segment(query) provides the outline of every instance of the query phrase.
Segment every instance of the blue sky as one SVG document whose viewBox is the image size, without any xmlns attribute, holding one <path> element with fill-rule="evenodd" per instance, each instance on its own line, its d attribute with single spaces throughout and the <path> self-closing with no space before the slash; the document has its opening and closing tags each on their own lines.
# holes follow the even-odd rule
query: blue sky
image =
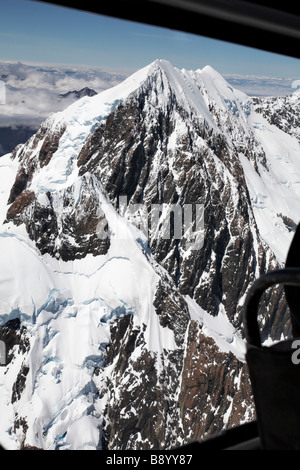
<svg viewBox="0 0 300 470">
<path fill-rule="evenodd" d="M 108 69 L 134 71 L 159 58 L 168 59 L 175 67 L 192 69 L 203 68 L 207 63 L 223 74 L 262 75 L 300 79 L 300 60 L 207 38 L 161 28 L 106 17 L 28 0 L 0 0 L 0 60 L 8 60 L 26 62 L 97 66 Z M 201 24 L 198 29 L 201 33 Z"/>
</svg>

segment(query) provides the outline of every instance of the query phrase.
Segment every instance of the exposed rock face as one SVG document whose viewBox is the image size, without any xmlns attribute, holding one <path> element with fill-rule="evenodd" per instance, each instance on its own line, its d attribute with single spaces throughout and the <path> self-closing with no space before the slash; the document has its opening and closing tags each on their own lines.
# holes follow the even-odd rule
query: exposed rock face
<svg viewBox="0 0 300 470">
<path fill-rule="evenodd" d="M 226 425 L 230 428 L 236 426 L 242 422 L 256 418 L 252 406 L 252 392 L 248 377 L 247 365 L 243 365 L 231 354 L 225 355 L 220 352 L 212 339 L 206 337 L 201 331 L 197 322 L 191 322 L 188 332 L 188 340 L 186 354 L 183 366 L 182 386 L 179 398 L 181 419 L 183 424 L 183 436 L 189 436 L 191 440 L 199 440 L 210 435 L 217 435 L 224 428 L 224 424 L 228 418 Z"/>
<path fill-rule="evenodd" d="M 53 155 L 58 148 L 60 139 L 65 131 L 65 127 L 63 125 L 53 130 L 53 128 L 46 122 L 41 125 L 36 134 L 33 135 L 26 144 L 17 146 L 12 155 L 12 158 L 17 158 L 21 162 L 17 176 L 11 190 L 8 202 L 9 205 L 16 199 L 32 180 L 34 173 L 44 166 L 48 165 Z"/>
<path fill-rule="evenodd" d="M 28 348 L 29 344 L 26 335 L 26 329 L 22 327 L 20 330 L 20 322 L 19 318 L 12 319 L 14 320 L 9 320 L 4 324 L 0 328 L 0 340 L 5 342 L 6 350 L 6 361 L 8 365 L 10 363 L 14 355 L 13 350 L 14 346 L 18 345 L 20 351 L 25 352 Z"/>
<path fill-rule="evenodd" d="M 157 276 L 145 294 L 133 291 L 130 303 L 118 294 L 110 270 L 101 281 L 105 286 L 102 295 L 112 292 L 109 306 L 93 292 L 81 303 L 85 308 L 96 300 L 104 309 L 89 335 L 94 339 L 94 331 L 105 324 L 109 332 L 94 354 L 89 355 L 82 367 L 90 371 L 90 381 L 76 395 L 87 397 L 86 416 L 97 418 L 98 439 L 94 446 L 111 449 L 167 449 L 217 433 L 224 429 L 252 419 L 255 415 L 247 368 L 241 357 L 234 355 L 231 342 L 243 336 L 242 313 L 244 295 L 256 277 L 281 265 L 262 236 L 255 215 L 245 168 L 249 166 L 257 179 L 268 169 L 268 157 L 247 118 L 254 113 L 250 99 L 231 90 L 216 72 L 209 69 L 198 76 L 172 70 L 158 62 L 142 83 L 124 98 L 117 95 L 106 116 L 98 101 L 100 111 L 80 121 L 84 108 L 84 100 L 74 111 L 76 116 L 47 120 L 27 144 L 16 149 L 12 156 L 19 164 L 15 180 L 10 191 L 5 225 L 24 228 L 40 257 L 56 260 L 55 273 L 71 275 L 67 268 L 76 260 L 99 260 L 98 271 L 121 259 L 129 265 L 135 263 L 130 246 L 120 255 L 116 250 L 116 238 L 109 220 L 127 220 L 129 227 L 146 224 L 148 244 L 139 232 L 136 236 L 136 251 Z M 50 360 L 51 383 L 60 384 L 63 368 L 54 348 L 49 359 L 47 347 L 59 332 L 49 326 L 63 313 L 74 323 L 81 309 L 69 298 L 51 308 L 46 303 L 38 307 L 34 317 L 45 315 L 45 322 L 41 322 L 36 346 L 45 341 L 45 360 L 36 373 L 36 381 Z M 288 336 L 290 328 L 287 309 L 281 289 L 274 293 L 267 293 L 261 306 L 269 316 L 260 318 L 263 337 L 280 338 L 282 331 Z M 62 424 L 57 425 L 57 433 L 50 443 L 52 430 L 64 408 L 60 408 L 54 419 L 49 418 L 42 431 L 34 432 L 26 416 L 16 416 L 16 434 L 23 434 L 22 445 L 62 447 L 69 444 Z M 24 358 L 13 387 L 12 395 L 14 404 L 21 403 L 23 390 L 29 390 L 33 348 L 22 352 Z M 187 209 L 203 208 L 203 225 L 180 224 L 181 234 L 176 237 L 174 206 L 182 217 Z M 285 229 L 292 232 L 296 221 L 280 212 Z M 150 298 L 147 318 L 141 316 L 144 297 Z M 169 237 L 163 231 L 165 220 L 173 217 Z M 153 206 L 161 210 L 157 226 L 153 222 Z M 225 328 L 233 328 L 220 333 L 216 325 L 223 322 Z M 92 275 L 85 271 L 77 274 L 86 280 Z M 56 161 L 61 174 L 51 173 Z M 126 197 L 127 206 L 123 209 L 120 196 Z M 100 236 L 99 227 L 105 228 L 105 234 L 114 236 Z M 150 348 L 149 343 L 157 341 L 160 347 Z M 120 286 L 128 280 L 118 276 Z M 210 331 L 207 317 L 214 324 Z M 141 222 L 140 213 L 147 216 Z"/>
<path fill-rule="evenodd" d="M 172 352 L 165 351 L 159 357 L 147 352 L 143 347 L 143 336 L 141 331 L 132 329 L 129 317 L 124 317 L 112 331 L 112 342 L 108 349 L 108 368 L 113 367 L 113 371 L 108 380 L 108 404 L 106 412 L 108 423 L 106 431 L 108 449 L 149 449 L 149 441 L 155 449 L 169 449 L 193 441 L 217 434 L 225 428 L 235 426 L 243 422 L 255 419 L 255 413 L 253 408 L 251 387 L 249 382 L 247 366 L 239 361 L 231 354 L 225 354 L 219 350 L 214 341 L 203 334 L 198 322 L 190 321 L 186 328 L 186 338 L 182 346 Z M 177 321 L 181 321 L 182 310 L 178 309 L 175 317 Z M 134 360 L 138 348 L 142 348 L 142 353 Z"/>
<path fill-rule="evenodd" d="M 300 137 L 299 128 L 300 123 L 299 119 L 300 101 L 300 96 L 299 92 L 296 92 L 291 95 L 280 97 L 271 97 L 262 99 L 260 98 L 254 98 L 253 101 L 256 112 L 261 113 L 269 122 L 277 127 L 285 133 L 295 136 L 299 141 Z"/>
<path fill-rule="evenodd" d="M 101 220 L 102 215 L 99 211 L 99 201 L 93 193 L 93 181 L 89 178 L 82 178 L 80 204 L 75 198 L 76 187 L 70 187 L 57 197 L 47 192 L 40 201 L 31 190 L 23 190 L 10 206 L 7 215 L 7 221 L 12 221 L 18 225 L 25 223 L 30 239 L 34 241 L 41 254 L 48 253 L 65 261 L 83 258 L 89 253 L 96 255 L 106 254 L 109 244 L 109 237 L 103 240 L 97 236 L 97 226 Z"/>
<path fill-rule="evenodd" d="M 213 131 L 204 120 L 192 116 L 178 104 L 170 85 L 165 83 L 163 74 L 159 71 L 154 82 L 147 84 L 127 102 L 116 107 L 104 124 L 100 125 L 85 144 L 78 158 L 79 174 L 91 172 L 99 178 L 110 198 L 117 207 L 119 195 L 127 195 L 129 209 L 133 204 L 143 204 L 148 210 L 153 205 L 179 205 L 184 212 L 184 207 L 202 205 L 204 209 L 204 221 L 203 246 L 201 250 L 194 250 L 187 256 L 185 237 L 164 239 L 162 235 L 155 236 L 149 233 L 149 246 L 153 255 L 168 271 L 183 294 L 187 294 L 196 299 L 200 306 L 213 315 L 217 314 L 222 303 L 228 316 L 235 326 L 240 327 L 242 306 L 238 303 L 256 276 L 278 266 L 275 258 L 260 238 L 253 213 L 239 153 L 241 149 L 254 166 L 266 164 L 264 150 L 247 128 L 243 128 L 234 115 L 219 111 L 211 104 L 211 112 L 222 130 Z M 163 88 L 169 99 L 163 108 L 159 103 L 159 97 Z M 176 128 L 184 129 L 177 136 L 175 145 L 173 141 Z M 236 134 L 239 140 L 239 148 L 236 144 Z M 147 225 L 151 227 L 150 216 Z"/>
</svg>

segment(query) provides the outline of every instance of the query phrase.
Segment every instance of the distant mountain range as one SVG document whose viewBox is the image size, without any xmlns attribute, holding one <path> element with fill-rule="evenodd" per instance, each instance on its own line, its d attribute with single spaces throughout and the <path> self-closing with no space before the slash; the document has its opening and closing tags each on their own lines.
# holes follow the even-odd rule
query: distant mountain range
<svg viewBox="0 0 300 470">
<path fill-rule="evenodd" d="M 78 91 L 76 90 L 66 92 L 68 93 L 59 94 L 59 98 L 61 98 L 63 99 L 72 97 L 75 100 L 79 99 L 85 96 L 93 96 L 97 94 L 96 91 L 91 89 L 87 87 L 85 87 Z"/>
</svg>

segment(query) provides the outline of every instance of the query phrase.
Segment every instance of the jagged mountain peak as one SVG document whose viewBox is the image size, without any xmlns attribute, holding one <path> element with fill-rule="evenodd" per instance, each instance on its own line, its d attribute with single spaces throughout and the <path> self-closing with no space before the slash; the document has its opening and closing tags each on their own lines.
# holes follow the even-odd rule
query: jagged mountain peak
<svg viewBox="0 0 300 470">
<path fill-rule="evenodd" d="M 215 70 L 217 69 L 215 69 L 210 65 L 208 64 L 201 69 L 202 72 L 210 74 L 212 76 L 216 76 L 217 78 L 221 78 L 223 77 L 219 74 L 220 73 Z"/>
<path fill-rule="evenodd" d="M 188 113 L 192 112 L 200 118 L 206 120 L 212 127 L 216 128 L 215 123 L 208 108 L 209 104 L 206 101 L 193 75 L 189 73 L 185 73 L 174 67 L 167 60 L 158 59 L 147 66 L 133 74 L 121 83 L 92 97 L 85 96 L 69 106 L 63 111 L 51 115 L 41 126 L 37 133 L 25 144 L 18 147 L 14 153 L 20 161 L 26 155 L 30 155 L 31 162 L 38 157 L 40 171 L 36 173 L 32 185 L 37 193 L 69 185 L 72 177 L 76 175 L 76 166 L 75 162 L 80 151 L 86 140 L 100 124 L 104 123 L 108 117 L 119 104 L 124 103 L 132 96 L 147 93 L 154 109 L 165 109 L 169 106 L 171 93 L 180 105 Z M 41 160 L 41 149 L 43 154 L 48 154 L 46 161 Z M 50 152 L 48 134 L 56 137 L 51 138 L 52 142 Z M 56 157 L 50 159 L 50 153 Z"/>
<path fill-rule="evenodd" d="M 212 84 L 211 85 L 211 90 L 213 89 L 218 92 L 219 95 L 224 95 L 224 97 L 230 97 L 235 96 L 242 100 L 247 100 L 249 99 L 248 95 L 241 91 L 236 89 L 229 84 L 226 80 L 221 73 L 220 73 L 210 65 L 206 65 L 202 70 L 197 71 L 205 84 L 209 87 L 208 83 Z"/>
<path fill-rule="evenodd" d="M 71 105 L 65 110 L 55 115 L 57 120 L 79 120 L 83 123 L 89 120 L 100 120 L 106 117 L 118 103 L 128 98 L 131 94 L 136 92 L 146 83 L 163 78 L 167 89 L 170 88 L 176 95 L 181 105 L 188 108 L 193 107 L 209 121 L 212 121 L 207 110 L 208 104 L 205 100 L 205 95 L 210 95 L 212 99 L 221 96 L 226 99 L 238 99 L 242 101 L 249 101 L 249 98 L 243 93 L 232 88 L 226 81 L 219 72 L 208 65 L 201 69 L 195 71 L 183 69 L 179 69 L 171 64 L 168 60 L 162 59 L 156 59 L 153 62 L 134 73 L 121 83 L 92 97 L 84 97 Z M 165 90 L 160 89 L 160 98 L 163 99 Z"/>
<path fill-rule="evenodd" d="M 163 75 L 168 89 L 172 90 L 178 102 L 189 114 L 193 114 L 203 118 L 215 131 L 216 129 L 216 117 L 211 111 L 213 106 L 219 111 L 226 113 L 230 107 L 235 119 L 244 114 L 249 112 L 249 109 L 251 100 L 246 94 L 232 87 L 225 79 L 222 75 L 211 66 L 207 65 L 202 69 L 193 70 L 179 69 L 173 66 L 169 61 L 162 59 L 157 59 L 147 67 L 148 78 L 155 80 L 158 76 L 158 72 Z M 164 96 L 160 89 L 160 97 Z"/>
</svg>

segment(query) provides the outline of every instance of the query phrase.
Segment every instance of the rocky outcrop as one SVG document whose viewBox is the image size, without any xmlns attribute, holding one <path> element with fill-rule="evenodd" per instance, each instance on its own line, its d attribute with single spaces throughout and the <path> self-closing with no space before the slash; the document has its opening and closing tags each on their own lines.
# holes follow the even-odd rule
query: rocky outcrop
<svg viewBox="0 0 300 470">
<path fill-rule="evenodd" d="M 109 248 L 110 242 L 109 238 L 102 239 L 98 236 L 97 227 L 103 217 L 97 195 L 93 190 L 93 182 L 89 179 L 83 178 L 79 205 L 76 199 L 74 186 L 69 188 L 62 194 L 54 196 L 48 191 L 44 196 L 42 201 L 35 197 L 34 191 L 23 190 L 10 206 L 7 213 L 7 222 L 12 221 L 17 225 L 24 223 L 30 238 L 34 241 L 41 254 L 48 253 L 65 261 L 83 258 L 90 253 L 94 255 L 105 254 Z"/>
<path fill-rule="evenodd" d="M 277 127 L 284 132 L 295 137 L 300 141 L 300 135 L 299 128 L 300 122 L 299 118 L 300 104 L 300 96 L 298 92 L 290 95 L 279 97 L 257 98 L 253 98 L 253 102 L 255 107 L 256 112 L 261 113 L 269 122 Z"/>
<path fill-rule="evenodd" d="M 0 340 L 5 343 L 6 355 L 6 365 L 9 364 L 15 355 L 13 348 L 18 345 L 18 350 L 23 354 L 28 350 L 29 344 L 28 338 L 26 334 L 26 328 L 21 325 L 20 319 L 17 317 L 8 321 L 0 326 Z"/>
<path fill-rule="evenodd" d="M 108 449 L 170 449 L 217 434 L 224 430 L 255 419 L 255 412 L 253 406 L 251 386 L 246 365 L 236 359 L 232 353 L 224 353 L 218 348 L 213 340 L 202 333 L 200 323 L 193 321 L 189 322 L 185 332 L 185 341 L 175 351 L 165 351 L 159 356 L 146 350 L 143 346 L 144 342 L 142 330 L 133 328 L 130 315 L 117 321 L 112 328 L 112 339 L 107 351 L 107 368 L 112 371 L 107 380 L 108 405 L 105 413 L 107 422 L 105 429 L 106 445 Z M 179 307 L 173 314 L 173 325 L 181 322 L 181 311 Z"/>
<path fill-rule="evenodd" d="M 219 350 L 214 341 L 203 334 L 198 323 L 192 321 L 189 326 L 186 353 L 183 365 L 180 394 L 178 399 L 180 406 L 180 416 L 182 424 L 182 433 L 187 442 L 219 434 L 222 430 L 236 426 L 246 421 L 255 419 L 255 413 L 253 409 L 251 384 L 249 380 L 247 366 L 236 359 L 231 353 L 225 354 Z"/>
</svg>

